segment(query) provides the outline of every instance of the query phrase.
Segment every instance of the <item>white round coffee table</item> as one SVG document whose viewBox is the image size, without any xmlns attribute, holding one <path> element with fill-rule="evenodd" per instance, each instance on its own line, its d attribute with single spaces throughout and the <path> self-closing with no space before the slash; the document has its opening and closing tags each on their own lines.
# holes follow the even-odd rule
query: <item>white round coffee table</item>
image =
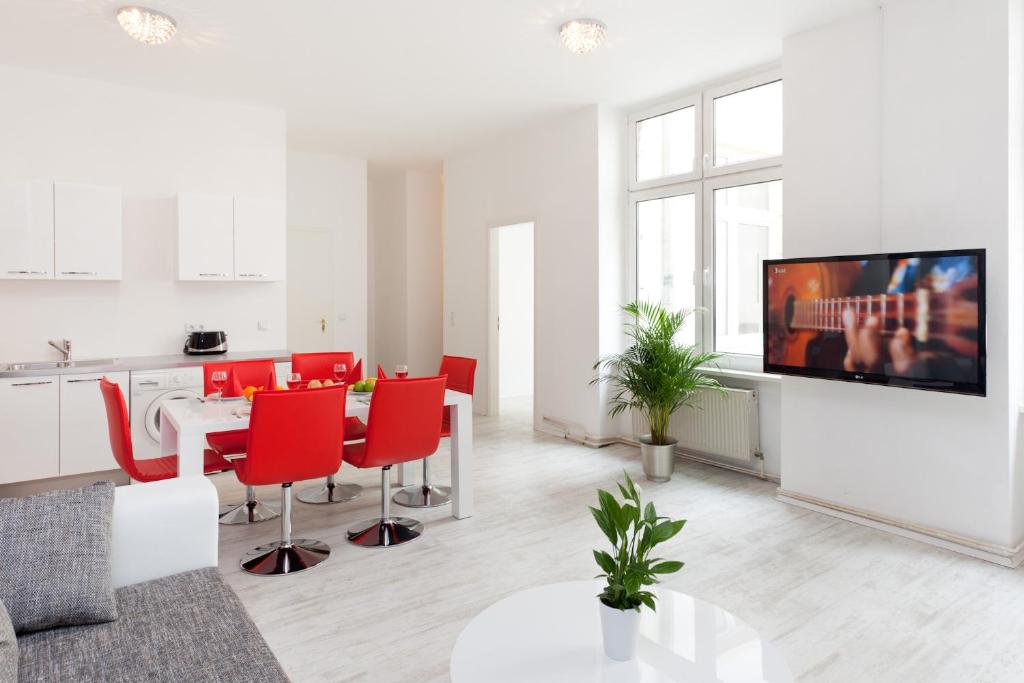
<svg viewBox="0 0 1024 683">
<path fill-rule="evenodd" d="M 516 593 L 486 608 L 465 627 L 454 646 L 450 664 L 451 683 L 680 683 L 684 682 L 745 683 L 790 683 L 793 679 L 783 658 L 771 644 L 761 638 L 755 630 L 725 610 L 682 593 L 662 588 L 656 590 L 659 596 L 657 613 L 644 609 L 637 658 L 630 662 L 615 662 L 604 655 L 597 597 L 602 584 L 594 580 L 541 586 Z"/>
</svg>

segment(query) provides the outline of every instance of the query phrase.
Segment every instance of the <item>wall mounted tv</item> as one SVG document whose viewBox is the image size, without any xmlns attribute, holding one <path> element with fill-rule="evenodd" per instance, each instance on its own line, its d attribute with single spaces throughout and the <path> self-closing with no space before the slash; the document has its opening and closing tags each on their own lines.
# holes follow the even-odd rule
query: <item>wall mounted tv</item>
<svg viewBox="0 0 1024 683">
<path fill-rule="evenodd" d="M 764 372 L 979 395 L 985 395 L 985 249 L 766 260 L 763 265 L 764 339 Z"/>
</svg>

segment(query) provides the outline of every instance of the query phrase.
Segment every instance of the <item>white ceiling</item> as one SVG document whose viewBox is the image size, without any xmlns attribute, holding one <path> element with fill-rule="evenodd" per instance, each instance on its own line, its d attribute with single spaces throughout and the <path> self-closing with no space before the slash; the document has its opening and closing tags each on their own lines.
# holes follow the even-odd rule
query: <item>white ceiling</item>
<svg viewBox="0 0 1024 683">
<path fill-rule="evenodd" d="M 442 158 L 474 140 L 586 104 L 626 105 L 659 97 L 720 76 L 781 58 L 781 37 L 878 4 L 875 0 L 370 0 L 138 0 L 176 18 L 179 33 L 165 46 L 147 46 L 130 39 L 115 22 L 114 9 L 131 0 L 3 0 L 0 4 L 0 64 L 15 65 L 128 84 L 275 106 L 288 112 L 290 144 L 300 148 L 336 151 L 384 161 L 422 161 Z M 583 16 L 599 18 L 610 27 L 607 45 L 588 55 L 573 55 L 560 46 L 556 29 L 563 20 Z"/>
</svg>

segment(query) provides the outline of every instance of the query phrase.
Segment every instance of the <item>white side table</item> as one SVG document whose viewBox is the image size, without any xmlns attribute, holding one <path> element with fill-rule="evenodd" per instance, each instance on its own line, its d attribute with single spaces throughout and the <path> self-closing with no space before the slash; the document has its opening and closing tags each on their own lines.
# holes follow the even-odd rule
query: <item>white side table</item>
<svg viewBox="0 0 1024 683">
<path fill-rule="evenodd" d="M 603 584 L 595 580 L 548 585 L 522 591 L 493 604 L 474 618 L 459 635 L 450 662 L 451 683 L 670 683 L 695 682 L 732 683 L 791 683 L 794 679 L 780 654 L 752 628 L 724 609 L 675 591 L 659 587 L 658 611 L 643 610 L 637 660 L 617 663 L 604 655 L 597 597 Z"/>
</svg>

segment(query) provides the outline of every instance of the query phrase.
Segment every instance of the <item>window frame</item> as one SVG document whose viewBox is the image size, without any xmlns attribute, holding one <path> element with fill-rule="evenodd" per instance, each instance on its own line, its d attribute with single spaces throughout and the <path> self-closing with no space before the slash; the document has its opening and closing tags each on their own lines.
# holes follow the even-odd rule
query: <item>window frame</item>
<svg viewBox="0 0 1024 683">
<path fill-rule="evenodd" d="M 781 67 L 759 70 L 747 76 L 713 84 L 688 95 L 645 108 L 629 115 L 627 126 L 628 154 L 627 211 L 627 275 L 630 300 L 636 300 L 638 288 L 638 235 L 637 206 L 640 202 L 688 194 L 695 194 L 695 307 L 699 312 L 694 317 L 696 347 L 702 351 L 715 351 L 715 225 L 714 192 L 719 189 L 775 181 L 784 181 L 783 155 L 717 167 L 713 166 L 714 138 L 714 99 L 783 80 Z M 674 175 L 638 182 L 636 178 L 636 126 L 641 121 L 685 108 L 695 104 L 695 165 L 692 173 Z M 717 362 L 720 368 L 756 372 L 763 370 L 763 355 L 750 355 L 731 352 L 722 354 Z"/>
<path fill-rule="evenodd" d="M 704 237 L 703 218 L 703 194 L 701 181 L 694 180 L 670 185 L 651 188 L 630 193 L 628 202 L 629 212 L 629 235 L 627 253 L 630 300 L 636 300 L 638 292 L 639 251 L 638 246 L 638 204 L 648 201 L 693 194 L 694 198 L 694 214 L 695 255 L 702 254 Z M 701 282 L 700 258 L 695 258 L 695 268 L 693 278 L 695 309 L 700 310 L 704 308 L 704 288 Z M 695 333 L 694 337 L 696 345 L 702 346 L 706 314 L 696 313 L 694 317 Z"/>
<path fill-rule="evenodd" d="M 701 93 L 697 92 L 691 95 L 650 107 L 630 115 L 628 119 L 628 165 L 629 191 L 636 191 L 696 180 L 702 177 L 702 167 L 704 156 L 702 150 L 702 124 L 703 110 Z M 637 181 L 637 127 L 640 122 L 690 107 L 694 110 L 694 147 L 693 170 L 689 173 L 675 174 L 641 181 Z"/>
<path fill-rule="evenodd" d="M 715 133 L 714 104 L 717 99 L 778 82 L 783 81 L 781 69 L 775 69 L 707 89 L 703 93 L 703 120 L 709 124 L 702 129 L 703 169 L 703 177 L 707 178 L 781 165 L 784 156 L 780 155 L 719 166 L 714 165 L 715 145 Z M 785 96 L 785 87 L 783 83 L 783 99 Z"/>
<path fill-rule="evenodd" d="M 702 183 L 703 189 L 702 209 L 703 223 L 702 227 L 704 250 L 702 254 L 702 266 L 703 292 L 700 298 L 707 312 L 704 316 L 709 322 L 703 329 L 702 348 L 717 352 L 715 346 L 716 337 L 715 258 L 716 219 L 714 193 L 719 190 L 777 181 L 783 182 L 783 194 L 785 185 L 781 166 L 737 172 L 705 179 Z M 760 371 L 763 367 L 763 354 L 743 354 L 735 352 L 722 353 L 719 364 L 730 369 L 751 370 Z M 783 231 L 785 223 L 783 218 Z"/>
</svg>

